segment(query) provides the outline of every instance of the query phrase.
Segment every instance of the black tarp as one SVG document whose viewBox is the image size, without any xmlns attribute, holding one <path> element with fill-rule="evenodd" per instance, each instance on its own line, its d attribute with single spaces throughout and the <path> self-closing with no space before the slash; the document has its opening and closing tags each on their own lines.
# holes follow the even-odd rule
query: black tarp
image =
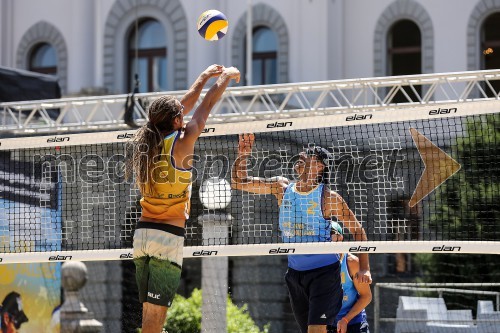
<svg viewBox="0 0 500 333">
<path fill-rule="evenodd" d="M 0 67 L 0 103 L 5 102 L 25 101 L 36 100 L 55 99 L 61 97 L 61 90 L 58 82 L 57 77 L 23 70 L 4 67 Z M 56 119 L 59 114 L 59 110 L 57 109 L 46 110 L 52 119 Z"/>
</svg>

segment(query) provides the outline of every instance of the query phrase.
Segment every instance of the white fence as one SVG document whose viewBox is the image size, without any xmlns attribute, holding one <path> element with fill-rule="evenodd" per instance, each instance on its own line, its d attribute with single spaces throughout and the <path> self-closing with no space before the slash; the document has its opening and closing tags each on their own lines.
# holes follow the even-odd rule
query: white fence
<svg viewBox="0 0 500 333">
<path fill-rule="evenodd" d="M 455 332 L 500 333 L 500 290 L 500 283 L 377 283 L 374 288 L 374 333 L 436 333 Z M 466 308 L 455 310 L 449 310 L 447 300 L 450 295 L 469 295 L 478 300 L 471 309 L 471 302 L 457 306 Z M 393 291 L 393 295 L 388 296 L 389 291 Z M 397 298 L 397 310 L 394 302 Z"/>
</svg>

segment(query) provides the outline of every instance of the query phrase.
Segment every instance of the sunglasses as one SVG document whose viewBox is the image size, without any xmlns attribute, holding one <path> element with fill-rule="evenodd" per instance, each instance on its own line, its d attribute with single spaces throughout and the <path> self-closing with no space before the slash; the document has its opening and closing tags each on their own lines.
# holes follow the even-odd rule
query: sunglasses
<svg viewBox="0 0 500 333">
<path fill-rule="evenodd" d="M 11 322 L 13 323 L 15 328 L 20 330 L 21 324 L 16 316 L 13 315 L 9 313 L 7 313 Z"/>
<path fill-rule="evenodd" d="M 173 118 L 174 118 L 178 117 L 182 115 L 184 111 L 184 107 L 181 103 L 181 107 L 180 108 L 174 116 Z"/>
</svg>

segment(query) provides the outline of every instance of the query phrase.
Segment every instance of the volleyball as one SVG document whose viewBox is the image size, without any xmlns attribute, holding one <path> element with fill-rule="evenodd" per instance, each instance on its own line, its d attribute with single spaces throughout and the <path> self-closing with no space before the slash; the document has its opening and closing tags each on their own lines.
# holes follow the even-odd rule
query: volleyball
<svg viewBox="0 0 500 333">
<path fill-rule="evenodd" d="M 231 186 L 227 180 L 216 177 L 207 179 L 203 182 L 199 193 L 200 199 L 205 208 L 210 209 L 222 209 L 226 208 L 229 204 L 231 200 Z"/>
<path fill-rule="evenodd" d="M 224 37 L 227 32 L 228 28 L 228 21 L 225 15 L 219 11 L 214 9 L 203 12 L 199 17 L 197 23 L 197 28 L 200 35 L 205 39 L 211 41 L 216 41 Z"/>
</svg>

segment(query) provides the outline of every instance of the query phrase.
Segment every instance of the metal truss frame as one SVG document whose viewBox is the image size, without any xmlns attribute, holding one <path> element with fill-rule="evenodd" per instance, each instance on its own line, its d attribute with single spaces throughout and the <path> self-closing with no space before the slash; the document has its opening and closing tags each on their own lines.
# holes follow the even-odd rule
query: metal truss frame
<svg viewBox="0 0 500 333">
<path fill-rule="evenodd" d="M 210 116 L 208 123 L 222 123 L 321 115 L 340 113 L 372 112 L 382 109 L 401 109 L 427 105 L 437 107 L 441 104 L 452 103 L 464 103 L 472 101 L 500 99 L 500 70 L 484 70 L 467 72 L 415 75 L 282 84 L 254 86 L 245 86 L 228 88 Z M 52 100 L 0 103 L 0 134 L 32 134 L 71 131 L 95 131 L 127 129 L 124 119 L 126 104 L 132 95 L 118 95 L 66 98 Z M 156 97 L 167 94 L 182 97 L 185 91 L 137 94 L 133 96 L 133 119 L 139 126 L 147 121 L 147 107 Z M 208 90 L 204 90 L 199 100 L 201 100 Z"/>
</svg>

